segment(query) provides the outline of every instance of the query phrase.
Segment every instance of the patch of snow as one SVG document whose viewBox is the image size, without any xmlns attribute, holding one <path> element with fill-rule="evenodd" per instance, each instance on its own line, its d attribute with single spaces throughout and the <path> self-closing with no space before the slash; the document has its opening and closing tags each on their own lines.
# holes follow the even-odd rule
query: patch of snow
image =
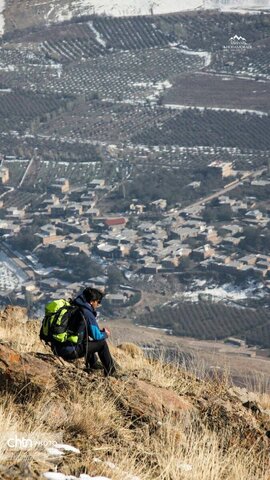
<svg viewBox="0 0 270 480">
<path fill-rule="evenodd" d="M 212 60 L 212 55 L 210 52 L 204 51 L 194 51 L 183 48 L 185 49 L 180 49 L 180 53 L 181 52 L 187 55 L 193 55 L 198 56 L 205 59 L 205 67 L 210 65 Z"/>
<path fill-rule="evenodd" d="M 203 289 L 197 289 L 194 291 L 188 291 L 181 294 L 182 297 L 188 299 L 192 301 L 198 301 L 199 295 L 201 294 L 205 295 L 209 295 L 218 300 L 236 301 L 243 300 L 250 298 L 255 298 L 259 296 L 256 294 L 256 290 L 260 289 L 260 284 L 253 284 L 246 288 L 237 287 L 231 284 L 225 284 L 222 286 L 213 286 L 207 287 Z"/>
<path fill-rule="evenodd" d="M 173 87 L 172 86 L 172 84 L 167 80 L 163 81 L 161 81 L 156 83 L 154 86 L 157 90 L 161 90 L 169 88 Z"/>
<path fill-rule="evenodd" d="M 114 4 L 109 0 L 93 0 L 90 2 L 87 0 L 73 0 L 73 7 L 77 8 L 82 13 L 95 13 L 99 14 L 106 13 L 114 16 L 137 15 L 147 14 L 151 13 L 151 5 L 154 14 L 161 14 L 177 12 L 187 10 L 192 10 L 200 8 L 202 9 L 204 1 L 196 0 L 161 0 L 158 2 L 151 2 L 148 0 L 137 0 L 136 3 L 131 0 L 120 0 Z M 238 13 L 260 13 L 260 10 L 264 10 L 257 4 L 251 5 L 244 1 L 241 4 L 229 6 L 225 5 L 221 5 L 220 10 L 225 11 L 234 11 Z M 208 4 L 207 8 L 217 8 L 215 3 L 215 5 Z M 267 6 L 264 9 L 266 10 Z"/>
<path fill-rule="evenodd" d="M 55 8 L 55 6 L 53 3 L 50 9 L 46 15 L 46 17 L 48 20 L 51 14 Z"/>
<path fill-rule="evenodd" d="M 60 472 L 47 472 L 44 474 L 43 475 L 50 480 L 77 480 L 82 477 L 76 477 L 72 475 L 66 475 Z M 97 477 L 88 477 L 92 479 L 95 478 Z"/>
<path fill-rule="evenodd" d="M 0 0 L 0 35 L 1 37 L 4 33 L 4 27 L 5 21 L 4 17 L 3 12 L 5 8 L 5 0 Z"/>
<path fill-rule="evenodd" d="M 238 6 L 239 7 L 235 6 L 231 5 L 232 6 L 225 6 L 225 5 L 220 8 L 223 12 L 234 12 L 238 14 L 259 14 L 263 11 L 269 10 L 269 6 L 263 7 L 258 6 L 260 5 L 254 5 L 254 9 L 253 9 L 249 6 L 250 7 L 246 6 L 246 8 L 243 1 L 243 4 Z"/>
<path fill-rule="evenodd" d="M 60 472 L 46 472 L 42 474 L 44 475 L 43 476 L 49 480 L 112 480 L 107 477 L 101 476 L 95 476 L 93 477 L 89 475 L 85 474 L 81 474 L 80 477 L 76 477 L 71 475 L 66 475 Z"/>
<path fill-rule="evenodd" d="M 58 11 L 55 16 L 55 17 L 58 22 L 62 22 L 68 20 L 70 20 L 73 16 L 73 11 L 69 9 L 69 5 L 66 5 L 62 7 L 62 10 Z"/>
<path fill-rule="evenodd" d="M 162 331 L 171 335 L 172 335 L 172 330 L 170 329 L 163 328 L 151 326 L 137 324 L 135 325 L 141 328 L 147 328 L 153 330 Z M 177 305 L 178 307 L 178 304 Z"/>
<path fill-rule="evenodd" d="M 53 447 L 49 447 L 45 449 L 47 450 L 46 451 L 49 456 L 56 456 L 54 457 L 65 455 L 63 454 L 65 453 L 57 448 Z"/>
<path fill-rule="evenodd" d="M 167 108 L 175 109 L 179 110 L 194 109 L 202 111 L 206 110 L 219 111 L 235 112 L 240 114 L 244 114 L 248 113 L 255 114 L 259 116 L 268 116 L 268 113 L 263 111 L 248 109 L 238 109 L 232 108 L 218 107 L 214 107 L 204 106 L 206 107 L 198 106 L 185 105 L 175 104 L 164 104 L 164 107 Z"/>
<path fill-rule="evenodd" d="M 81 474 L 79 478 L 81 480 L 112 480 L 107 477 L 101 476 L 90 477 L 89 475 L 85 474 Z"/>
<path fill-rule="evenodd" d="M 154 86 L 153 85 L 153 82 L 135 82 L 130 85 L 132 85 L 137 87 L 141 87 L 145 88 Z"/>
<path fill-rule="evenodd" d="M 0 64 L 0 70 L 7 71 L 15 71 L 16 69 L 15 65 L 12 65 L 12 64 L 4 66 L 3 64 Z M 0 17 L 0 22 L 1 20 L 1 15 Z M 0 34 L 1 36 L 1 31 Z"/>
<path fill-rule="evenodd" d="M 59 472 L 46 472 L 42 474 L 44 475 L 43 476 L 49 480 L 66 480 L 66 475 Z"/>
<path fill-rule="evenodd" d="M 99 31 L 95 29 L 95 28 L 92 21 L 89 21 L 88 24 L 91 30 L 92 30 L 96 37 L 96 41 L 105 48 L 106 48 L 107 45 L 105 40 L 103 38 Z"/>
<path fill-rule="evenodd" d="M 191 471 L 193 467 L 192 466 L 191 464 L 183 463 L 178 463 L 178 465 L 179 469 L 186 472 Z"/>
<path fill-rule="evenodd" d="M 65 444 L 55 444 L 55 448 L 76 453 L 80 453 L 80 450 L 72 446 Z"/>
<path fill-rule="evenodd" d="M 102 461 L 102 460 L 98 458 L 94 458 L 94 462 L 96 463 L 100 463 L 104 464 L 113 470 L 119 471 L 120 472 L 122 478 L 124 475 L 125 480 L 141 480 L 140 477 L 136 476 L 133 475 L 123 471 L 116 465 L 113 462 L 109 461 Z M 96 478 L 95 476 L 94 478 Z"/>
<path fill-rule="evenodd" d="M 206 284 L 206 280 L 196 279 L 195 281 L 194 279 L 193 285 L 199 287 L 201 287 Z"/>
<path fill-rule="evenodd" d="M 100 14 L 104 13 L 115 16 L 128 16 L 149 14 L 151 10 L 151 2 L 148 0 L 137 0 L 136 3 L 131 0 L 119 0 L 118 2 L 114 3 L 109 0 L 92 0 L 90 3 L 89 0 L 73 0 L 72 4 L 72 8 L 80 10 L 81 14 L 92 13 Z M 153 2 L 153 13 L 157 14 L 177 12 L 183 10 L 191 10 L 200 6 L 202 2 L 195 0 L 189 0 L 189 3 L 185 0 L 161 0 L 157 3 Z"/>
</svg>

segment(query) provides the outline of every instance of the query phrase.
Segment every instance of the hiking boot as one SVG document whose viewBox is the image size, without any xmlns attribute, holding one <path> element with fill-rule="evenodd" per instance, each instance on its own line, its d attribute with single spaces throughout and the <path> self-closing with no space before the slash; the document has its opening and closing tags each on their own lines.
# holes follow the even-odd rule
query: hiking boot
<svg viewBox="0 0 270 480">
<path fill-rule="evenodd" d="M 88 365 L 87 368 L 88 368 L 95 371 L 98 370 L 104 370 L 104 369 L 103 365 L 99 362 L 98 362 L 93 365 Z"/>
<path fill-rule="evenodd" d="M 104 368 L 100 361 L 99 363 L 98 361 L 92 364 L 88 363 L 87 362 L 85 369 L 84 367 L 84 371 L 85 371 L 89 373 L 94 373 L 96 371 L 100 370 L 104 370 Z"/>
<path fill-rule="evenodd" d="M 116 370 L 110 374 L 106 376 L 106 378 L 110 378 L 111 377 L 125 381 L 127 381 L 129 378 L 129 376 L 125 373 L 122 371 Z"/>
<path fill-rule="evenodd" d="M 104 369 L 95 369 L 87 367 L 86 367 L 82 370 L 85 372 L 89 374 L 98 374 L 99 370 L 100 371 Z"/>
<path fill-rule="evenodd" d="M 85 372 L 89 374 L 94 373 L 95 373 L 95 370 L 92 369 L 88 367 L 86 367 L 82 370 Z"/>
</svg>

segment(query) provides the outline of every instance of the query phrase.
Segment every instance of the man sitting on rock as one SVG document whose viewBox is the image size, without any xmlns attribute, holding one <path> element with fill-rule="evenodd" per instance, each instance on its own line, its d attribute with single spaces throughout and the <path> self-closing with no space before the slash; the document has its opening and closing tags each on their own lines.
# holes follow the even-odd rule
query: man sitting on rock
<svg viewBox="0 0 270 480">
<path fill-rule="evenodd" d="M 79 342 L 75 344 L 67 341 L 64 343 L 55 342 L 53 346 L 54 352 L 65 360 L 72 360 L 85 356 L 86 360 L 86 366 L 88 371 L 99 369 L 96 353 L 97 353 L 104 369 L 105 376 L 113 376 L 117 377 L 120 374 L 116 370 L 115 364 L 110 353 L 106 340 L 110 335 L 110 331 L 106 327 L 100 330 L 96 318 L 97 314 L 96 310 L 101 304 L 104 294 L 95 288 L 87 287 L 73 302 L 74 305 L 79 307 L 81 315 L 79 322 L 79 327 L 76 333 L 79 338 Z"/>
</svg>

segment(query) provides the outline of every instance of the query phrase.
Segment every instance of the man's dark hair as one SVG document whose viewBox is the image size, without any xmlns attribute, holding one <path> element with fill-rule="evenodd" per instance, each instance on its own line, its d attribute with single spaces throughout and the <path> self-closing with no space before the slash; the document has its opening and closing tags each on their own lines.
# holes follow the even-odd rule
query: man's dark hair
<svg viewBox="0 0 270 480">
<path fill-rule="evenodd" d="M 88 287 L 84 289 L 83 294 L 85 298 L 85 300 L 89 303 L 92 301 L 98 301 L 100 304 L 105 294 L 99 290 L 95 288 L 89 287 Z"/>
</svg>

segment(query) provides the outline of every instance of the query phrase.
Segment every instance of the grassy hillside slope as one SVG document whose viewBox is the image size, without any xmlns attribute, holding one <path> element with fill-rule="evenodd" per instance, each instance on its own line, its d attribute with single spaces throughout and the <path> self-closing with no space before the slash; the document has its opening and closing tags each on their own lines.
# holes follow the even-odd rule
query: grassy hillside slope
<svg viewBox="0 0 270 480">
<path fill-rule="evenodd" d="M 269 393 L 251 393 L 232 386 L 228 377 L 215 375 L 212 379 L 200 378 L 176 364 L 172 365 L 159 361 L 147 359 L 136 345 L 127 344 L 117 347 L 110 345 L 114 356 L 128 375 L 126 380 L 105 379 L 100 372 L 90 375 L 82 370 L 83 365 L 79 360 L 76 364 L 64 362 L 52 356 L 38 341 L 39 322 L 27 321 L 24 310 L 13 308 L 6 308 L 0 317 L 0 382 L 1 386 L 0 407 L 1 436 L 0 447 L 0 478 L 5 480 L 19 478 L 43 478 L 44 472 L 60 472 L 64 475 L 58 478 L 77 478 L 84 473 L 93 476 L 102 475 L 111 480 L 152 480 L 156 479 L 171 480 L 186 479 L 199 480 L 269 480 L 269 460 L 270 400 Z M 80 451 L 70 451 L 60 457 L 46 449 L 57 442 L 68 444 Z M 31 439 L 30 446 L 24 449 L 10 448 L 9 438 Z"/>
</svg>

